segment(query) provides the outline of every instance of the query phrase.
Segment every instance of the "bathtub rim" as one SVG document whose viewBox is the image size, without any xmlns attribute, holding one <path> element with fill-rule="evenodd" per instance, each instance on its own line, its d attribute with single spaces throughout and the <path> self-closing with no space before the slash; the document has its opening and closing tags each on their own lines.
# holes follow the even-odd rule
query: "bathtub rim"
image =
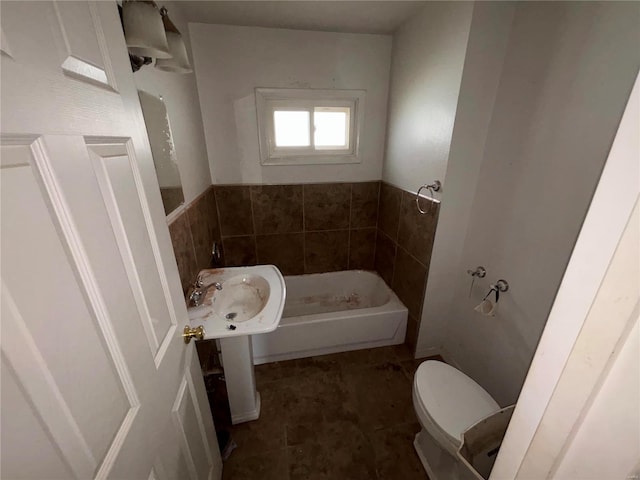
<svg viewBox="0 0 640 480">
<path fill-rule="evenodd" d="M 378 273 L 371 270 L 353 269 L 351 270 L 342 270 L 331 272 L 326 272 L 284 276 L 285 286 L 288 279 L 303 278 L 309 278 L 315 276 L 328 276 L 337 274 L 352 273 L 357 275 L 364 274 L 368 276 L 375 277 L 384 287 L 388 298 L 386 302 L 380 305 L 368 307 L 337 310 L 330 312 L 316 313 L 305 315 L 295 315 L 288 317 L 282 316 L 279 324 L 277 328 L 283 327 L 283 321 L 298 318 L 308 318 L 309 322 L 327 318 L 332 318 L 333 314 L 339 315 L 345 312 L 362 312 L 366 311 L 370 313 L 386 312 L 391 311 L 401 311 L 407 308 L 392 289 Z M 286 290 L 288 295 L 292 289 L 290 287 Z M 293 323 L 286 322 L 287 326 Z M 285 300 L 285 310 L 286 308 L 286 298 Z"/>
<path fill-rule="evenodd" d="M 302 275 L 286 275 L 285 280 L 297 277 L 307 277 L 313 275 L 321 275 L 328 276 L 332 274 L 344 272 L 362 272 L 375 277 L 384 285 L 385 293 L 388 297 L 388 301 L 380 306 L 339 310 L 329 312 L 283 317 L 275 330 L 267 335 L 292 335 L 296 338 L 296 329 L 304 329 L 303 325 L 318 327 L 326 323 L 328 328 L 339 331 L 341 322 L 352 322 L 359 323 L 362 328 L 366 328 L 367 322 L 371 321 L 378 329 L 380 321 L 386 322 L 386 317 L 394 322 L 395 328 L 383 337 L 365 339 L 366 335 L 359 340 L 355 338 L 350 342 L 335 342 L 328 338 L 326 345 L 302 347 L 293 350 L 276 352 L 278 347 L 270 352 L 265 340 L 255 339 L 254 360 L 254 365 L 304 358 L 321 355 L 401 344 L 405 342 L 407 329 L 409 325 L 409 312 L 407 308 L 380 275 L 376 272 L 364 270 L 348 270 L 344 271 Z"/>
</svg>

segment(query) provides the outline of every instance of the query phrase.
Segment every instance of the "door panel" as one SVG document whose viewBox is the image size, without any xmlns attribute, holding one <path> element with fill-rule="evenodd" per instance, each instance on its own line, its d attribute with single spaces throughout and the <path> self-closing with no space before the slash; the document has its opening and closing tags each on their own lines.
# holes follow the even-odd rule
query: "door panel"
<svg viewBox="0 0 640 480">
<path fill-rule="evenodd" d="M 75 476 L 51 438 L 51 433 L 47 431 L 40 417 L 37 415 L 14 374 L 2 357 L 1 364 L 2 385 L 1 402 L 16 406 L 13 415 L 2 416 L 2 424 L 1 439 L 3 446 L 3 455 L 12 457 L 16 460 L 2 470 L 3 477 L 12 479 L 35 478 L 66 479 Z M 35 462 L 31 461 L 35 450 L 43 461 Z M 28 438 L 19 434 L 25 428 L 33 434 Z"/>
<path fill-rule="evenodd" d="M 99 10 L 105 10 L 101 5 L 84 1 L 40 2 L 2 1 L 2 49 L 11 62 L 4 62 L 3 67 L 9 70 L 3 76 L 3 90 L 11 90 L 15 94 L 3 96 L 3 102 L 8 102 L 5 108 L 13 110 L 13 116 L 10 120 L 5 131 L 16 131 L 8 125 L 15 123 L 31 123 L 34 128 L 32 132 L 54 132 L 56 127 L 62 131 L 81 131 L 89 125 L 93 128 L 100 126 L 106 134 L 123 125 L 122 118 L 118 113 L 123 108 L 122 99 L 117 93 L 116 77 L 109 53 L 109 45 L 114 43 L 106 37 L 114 34 L 114 29 L 106 29 Z M 58 121 L 50 115 L 34 117 L 33 112 L 48 104 L 55 105 Z M 39 73 L 34 76 L 30 67 L 36 67 Z"/>
<path fill-rule="evenodd" d="M 64 47 L 59 49 L 62 59 L 61 66 L 65 73 L 82 81 L 93 82 L 108 87 L 114 87 L 112 75 L 107 70 L 107 66 L 110 66 L 102 27 L 95 7 L 89 3 L 85 3 L 62 1 L 53 1 L 52 5 L 57 16 L 59 31 L 64 43 Z"/>
<path fill-rule="evenodd" d="M 202 380 L 202 373 L 197 353 L 194 348 L 190 353 L 191 359 L 188 360 L 186 372 L 185 374 L 187 379 L 191 397 L 193 402 L 193 409 L 196 416 L 196 424 L 198 428 L 186 428 L 185 431 L 187 435 L 187 444 L 192 446 L 189 451 L 194 451 L 193 445 L 203 445 L 205 456 L 195 454 L 191 454 L 195 464 L 201 463 L 199 469 L 203 471 L 205 464 L 210 471 L 210 478 L 219 478 L 222 473 L 222 465 L 219 461 L 219 454 L 217 440 L 213 422 L 207 421 L 206 416 L 208 411 L 207 406 L 209 402 L 204 383 Z"/>
<path fill-rule="evenodd" d="M 4 18 L 3 33 L 11 42 L 12 47 L 10 54 L 16 61 L 39 64 L 53 71 L 58 70 L 81 81 L 97 84 L 114 89 L 113 77 L 107 69 L 110 65 L 104 34 L 95 5 L 86 2 L 62 1 L 50 1 L 48 2 L 35 2 L 33 6 L 25 2 L 3 2 L 2 13 Z M 34 5 L 38 13 L 34 15 Z"/>
<path fill-rule="evenodd" d="M 181 440 L 181 447 L 192 479 L 204 478 L 208 473 L 211 460 L 210 448 L 204 430 L 196 393 L 193 387 L 194 381 L 189 371 L 180 386 L 173 410 L 174 422 L 177 432 Z"/>
<path fill-rule="evenodd" d="M 89 148 L 103 201 L 107 207 L 112 229 L 116 236 L 121 256 L 125 261 L 125 267 L 150 348 L 153 353 L 156 366 L 160 364 L 171 340 L 176 332 L 177 319 L 167 283 L 162 281 L 165 276 L 157 243 L 152 240 L 149 234 L 151 224 L 144 194 L 139 180 L 140 174 L 134 160 L 130 158 L 126 143 L 113 144 L 91 144 Z"/>
<path fill-rule="evenodd" d="M 2 247 L 9 255 L 2 255 L 3 302 L 13 306 L 5 320 L 7 324 L 15 322 L 14 331 L 22 331 L 23 342 L 33 344 L 28 350 L 33 356 L 30 368 L 38 368 L 44 377 L 51 377 L 62 396 L 60 400 L 70 412 L 94 459 L 103 457 L 111 441 L 132 406 L 125 393 L 125 384 L 132 384 L 125 368 L 118 372 L 116 365 L 120 352 L 108 350 L 98 323 L 95 308 L 87 302 L 86 290 L 78 282 L 71 263 L 61 242 L 38 184 L 41 180 L 36 172 L 34 157 L 29 146 L 2 147 L 1 187 L 2 191 Z M 73 362 L 59 354 L 60 343 L 51 339 L 63 340 L 66 348 L 74 352 Z M 11 356 L 8 360 L 16 367 L 26 359 Z M 26 383 L 34 381 L 27 371 L 19 377 Z M 130 399 L 135 401 L 137 395 L 132 390 Z M 36 265 L 37 269 L 24 269 L 28 265 Z M 79 390 L 76 385 L 85 385 L 86 389 Z"/>
<path fill-rule="evenodd" d="M 184 452 L 180 445 L 174 444 L 167 441 L 162 441 L 160 449 L 154 463 L 152 472 L 155 476 L 156 480 L 185 479 L 190 479 L 190 472 Z M 171 422 L 166 425 L 166 430 L 160 435 L 164 439 L 173 439 L 176 433 L 175 422 Z"/>
<path fill-rule="evenodd" d="M 84 272 L 85 282 L 79 281 L 77 269 L 85 254 L 71 224 L 56 224 L 44 199 L 55 197 L 52 191 L 60 187 L 39 173 L 52 164 L 42 140 L 38 139 L 29 145 L 2 146 L 1 188 L 2 242 L 2 254 L 3 355 L 15 373 L 20 386 L 33 400 L 35 411 L 48 430 L 60 432 L 55 438 L 55 445 L 64 451 L 64 444 L 73 443 L 73 454 L 67 460 L 81 476 L 93 475 L 105 458 L 115 456 L 136 415 L 140 402 L 124 356 L 114 335 L 112 322 L 89 272 Z M 60 231 L 65 231 L 69 243 L 64 244 L 60 237 Z M 55 409 L 49 408 L 46 398 L 54 400 Z M 64 198 L 58 196 L 56 204 L 63 205 Z M 60 212 L 60 218 L 69 212 Z M 48 188 L 50 197 L 44 193 Z"/>
<path fill-rule="evenodd" d="M 221 466 L 213 425 L 193 344 L 185 345 L 180 334 L 188 319 L 135 85 L 133 81 L 115 2 L 72 2 L 2 2 L 1 34 L 2 128 L 0 135 L 2 342 L 2 426 L 1 476 L 9 478 L 154 478 L 162 480 L 187 478 L 220 478 Z"/>
</svg>

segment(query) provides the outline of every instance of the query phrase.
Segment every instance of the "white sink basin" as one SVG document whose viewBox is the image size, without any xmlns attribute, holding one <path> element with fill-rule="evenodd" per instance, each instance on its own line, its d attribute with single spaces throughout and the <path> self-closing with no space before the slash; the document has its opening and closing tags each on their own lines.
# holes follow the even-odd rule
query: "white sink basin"
<svg viewBox="0 0 640 480">
<path fill-rule="evenodd" d="M 270 332 L 276 329 L 282 316 L 286 292 L 284 280 L 280 271 L 274 265 L 261 265 L 249 267 L 238 267 L 202 270 L 200 274 L 204 288 L 218 281 L 222 286 L 221 291 L 210 287 L 200 306 L 187 309 L 191 327 L 203 326 L 205 331 L 204 339 L 216 339 L 235 336 L 260 334 Z"/>
<path fill-rule="evenodd" d="M 253 318 L 265 307 L 269 298 L 270 290 L 269 284 L 262 276 L 250 274 L 251 275 L 238 275 L 224 282 L 222 290 L 214 293 L 212 300 L 212 309 L 218 315 L 234 322 L 244 322 Z"/>
</svg>

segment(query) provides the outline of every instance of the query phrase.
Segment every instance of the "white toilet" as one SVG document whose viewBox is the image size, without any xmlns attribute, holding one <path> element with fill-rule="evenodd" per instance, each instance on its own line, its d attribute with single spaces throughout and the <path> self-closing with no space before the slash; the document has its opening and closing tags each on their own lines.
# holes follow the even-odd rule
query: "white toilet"
<svg viewBox="0 0 640 480">
<path fill-rule="evenodd" d="M 457 457 L 457 451 L 461 444 L 463 432 L 480 420 L 500 410 L 500 406 L 483 388 L 470 378 L 455 368 L 443 362 L 430 360 L 422 363 L 415 373 L 413 387 L 413 398 L 414 408 L 423 429 L 415 437 L 414 446 L 427 473 L 432 480 L 469 478 L 467 469 L 462 467 Z"/>
</svg>

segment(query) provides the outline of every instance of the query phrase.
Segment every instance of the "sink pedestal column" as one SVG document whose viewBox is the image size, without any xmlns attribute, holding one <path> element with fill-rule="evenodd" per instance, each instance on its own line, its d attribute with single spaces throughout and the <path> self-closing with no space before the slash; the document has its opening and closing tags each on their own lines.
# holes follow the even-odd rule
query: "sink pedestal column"
<svg viewBox="0 0 640 480">
<path fill-rule="evenodd" d="M 228 394 L 231 414 L 233 424 L 245 422 L 258 419 L 260 412 L 260 395 L 256 390 L 251 339 L 249 335 L 221 338 L 220 342 L 224 372 Z"/>
</svg>

